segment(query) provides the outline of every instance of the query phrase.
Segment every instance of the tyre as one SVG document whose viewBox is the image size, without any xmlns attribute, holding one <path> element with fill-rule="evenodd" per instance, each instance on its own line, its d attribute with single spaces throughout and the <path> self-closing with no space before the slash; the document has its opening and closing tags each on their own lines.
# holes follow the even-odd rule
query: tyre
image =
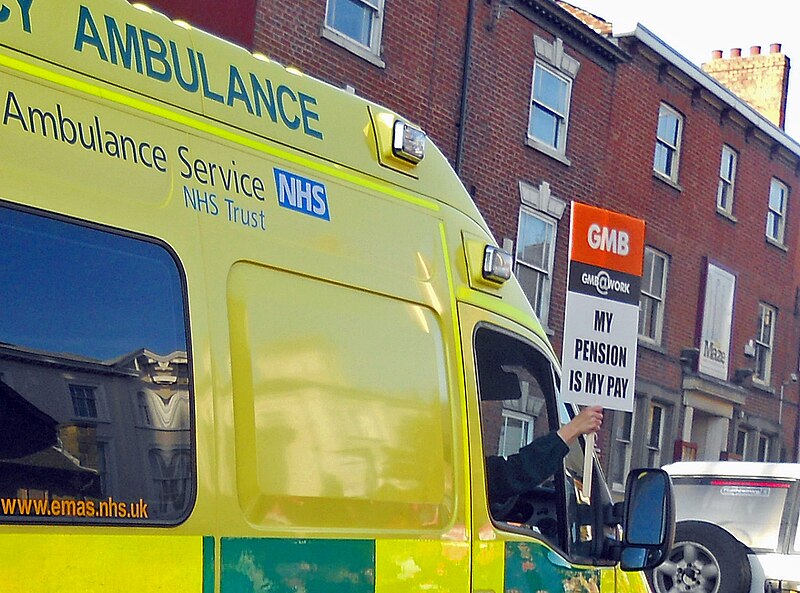
<svg viewBox="0 0 800 593">
<path fill-rule="evenodd" d="M 648 578 L 655 593 L 748 593 L 751 585 L 751 570 L 744 546 L 722 528 L 708 523 L 693 521 L 685 521 L 677 524 L 675 538 L 673 547 L 664 563 L 648 573 Z"/>
</svg>

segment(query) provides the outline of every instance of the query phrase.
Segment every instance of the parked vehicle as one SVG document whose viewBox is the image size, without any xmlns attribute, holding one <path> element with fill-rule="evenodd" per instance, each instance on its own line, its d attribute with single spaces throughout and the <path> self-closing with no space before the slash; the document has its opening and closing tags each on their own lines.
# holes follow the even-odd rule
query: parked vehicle
<svg viewBox="0 0 800 593">
<path fill-rule="evenodd" d="M 677 520 L 674 545 L 666 561 L 649 574 L 656 593 L 786 593 L 800 590 L 800 530 L 798 516 L 800 509 L 800 463 L 718 462 L 680 462 L 663 467 L 672 477 L 675 497 Z"/>
</svg>

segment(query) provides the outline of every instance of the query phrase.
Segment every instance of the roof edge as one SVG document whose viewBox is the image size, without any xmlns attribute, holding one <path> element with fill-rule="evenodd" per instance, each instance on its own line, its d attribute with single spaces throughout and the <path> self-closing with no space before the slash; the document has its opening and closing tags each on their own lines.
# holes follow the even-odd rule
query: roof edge
<svg viewBox="0 0 800 593">
<path fill-rule="evenodd" d="M 604 36 L 593 29 L 581 20 L 558 5 L 552 0 L 499 0 L 506 2 L 510 5 L 524 6 L 537 13 L 560 28 L 569 32 L 595 51 L 603 55 L 612 61 L 619 63 L 629 61 L 631 56 L 623 49 L 618 46 L 613 39 Z"/>
<path fill-rule="evenodd" d="M 633 31 L 613 34 L 615 38 L 632 38 L 642 43 L 684 74 L 700 85 L 706 90 L 752 124 L 757 129 L 781 145 L 800 159 L 800 145 L 777 126 L 743 100 L 678 52 L 639 22 Z"/>
</svg>

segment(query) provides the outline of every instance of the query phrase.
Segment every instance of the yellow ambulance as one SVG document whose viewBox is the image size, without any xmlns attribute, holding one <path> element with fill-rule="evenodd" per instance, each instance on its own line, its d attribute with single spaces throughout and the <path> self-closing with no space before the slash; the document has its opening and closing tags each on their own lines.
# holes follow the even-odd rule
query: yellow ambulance
<svg viewBox="0 0 800 593">
<path fill-rule="evenodd" d="M 555 430 L 575 412 L 560 401 L 557 359 L 511 270 L 511 256 L 498 248 L 479 213 L 445 159 L 414 124 L 376 105 L 124 0 L 1 0 L 0 7 L 0 592 L 395 593 L 402 591 L 605 593 L 646 591 L 639 569 L 660 563 L 669 544 L 672 522 L 670 481 L 658 469 L 632 472 L 626 502 L 614 504 L 597 467 L 586 496 L 583 445 L 578 441 L 543 484 L 505 501 L 488 500 L 486 457 L 508 458 L 537 437 Z"/>
</svg>

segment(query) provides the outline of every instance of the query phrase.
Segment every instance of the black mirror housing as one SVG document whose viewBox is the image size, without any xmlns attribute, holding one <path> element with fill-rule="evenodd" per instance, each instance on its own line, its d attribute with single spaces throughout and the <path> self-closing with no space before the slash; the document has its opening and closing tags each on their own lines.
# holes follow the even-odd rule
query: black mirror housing
<svg viewBox="0 0 800 593">
<path fill-rule="evenodd" d="M 673 544 L 675 525 L 675 509 L 671 478 L 666 472 L 660 469 L 647 468 L 633 470 L 628 474 L 623 515 L 623 537 L 620 563 L 622 570 L 633 571 L 655 568 L 665 560 Z"/>
</svg>

